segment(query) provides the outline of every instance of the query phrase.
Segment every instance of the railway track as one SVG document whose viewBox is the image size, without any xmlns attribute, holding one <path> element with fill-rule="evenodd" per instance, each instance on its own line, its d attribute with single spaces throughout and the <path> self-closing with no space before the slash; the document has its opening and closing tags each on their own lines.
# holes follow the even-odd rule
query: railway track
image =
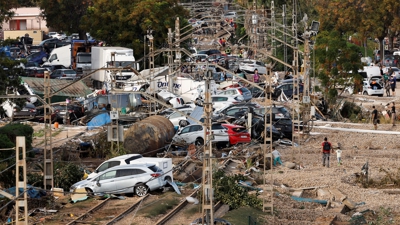
<svg viewBox="0 0 400 225">
<path fill-rule="evenodd" d="M 185 198 L 185 200 L 178 205 L 167 214 L 156 222 L 155 225 L 163 225 L 180 212 L 188 203 Z M 217 202 L 214 207 L 214 211 L 217 211 L 222 205 L 222 203 L 221 202 Z M 188 196 L 192 197 L 196 197 L 197 193 L 197 190 L 190 195 Z"/>
<path fill-rule="evenodd" d="M 106 225 L 109 225 L 114 224 L 123 218 L 128 214 L 130 213 L 139 206 L 141 202 L 145 200 L 149 195 L 148 195 L 141 197 L 138 201 L 118 215 L 111 220 L 106 223 Z"/>
<path fill-rule="evenodd" d="M 104 200 L 95 206 L 90 209 L 84 214 L 80 216 L 74 220 L 68 223 L 67 225 L 71 225 L 79 223 L 87 217 L 91 215 L 89 214 L 93 214 L 96 211 L 103 207 L 110 199 L 111 198 L 108 198 Z"/>
</svg>

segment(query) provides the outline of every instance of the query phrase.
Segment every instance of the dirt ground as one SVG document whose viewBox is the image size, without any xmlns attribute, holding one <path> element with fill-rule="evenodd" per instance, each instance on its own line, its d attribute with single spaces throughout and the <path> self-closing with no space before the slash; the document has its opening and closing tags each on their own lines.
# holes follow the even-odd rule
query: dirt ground
<svg viewBox="0 0 400 225">
<path fill-rule="evenodd" d="M 271 170 L 267 171 L 267 183 L 274 183 L 274 216 L 267 213 L 257 219 L 259 224 L 317 224 L 317 219 L 326 218 L 329 222 L 330 218 L 336 217 L 336 224 L 347 224 L 354 219 L 353 215 L 357 212 L 364 212 L 364 219 L 377 222 L 381 220 L 395 224 L 400 224 L 400 207 L 395 199 L 399 196 L 386 193 L 386 189 L 399 189 L 400 177 L 399 169 L 400 145 L 397 138 L 400 133 L 400 125 L 393 127 L 389 124 L 384 122 L 378 126 L 378 132 L 366 133 L 361 131 L 373 131 L 373 125 L 367 121 L 360 123 L 319 121 L 314 124 L 315 128 L 309 136 L 304 138 L 305 142 L 301 143 L 298 148 L 282 145 L 277 146 L 277 150 L 281 152 L 283 163 L 294 162 L 301 165 L 301 169 L 297 170 L 291 169 L 278 165 Z M 148 213 L 159 209 L 151 207 L 170 204 L 168 209 L 172 208 L 180 202 L 194 190 L 186 187 L 182 196 L 178 196 L 172 192 L 162 193 L 152 193 L 151 197 L 144 201 L 138 211 L 123 219 L 119 224 L 153 224 L 167 212 L 161 210 L 159 215 L 153 215 Z M 292 189 L 314 187 L 316 188 L 305 191 L 302 197 L 314 199 L 322 199 L 317 196 L 318 188 L 336 188 L 357 205 L 355 209 L 345 214 L 337 212 L 343 205 L 339 202 L 333 201 L 330 207 L 315 203 L 302 203 L 291 199 Z M 57 216 L 53 216 L 46 224 L 65 224 L 72 219 L 98 203 L 95 199 L 85 202 L 73 204 L 67 203 Z M 127 196 L 125 200 L 114 200 L 105 207 L 104 212 L 100 212 L 88 221 L 89 224 L 94 224 L 111 219 L 118 210 L 136 201 L 137 197 Z M 373 104 L 377 107 L 379 111 L 383 111 L 386 104 L 394 100 L 399 104 L 398 97 L 375 97 L 356 95 L 347 99 L 370 110 Z M 321 145 L 324 137 L 327 137 L 334 147 L 341 145 L 342 152 L 342 165 L 338 165 L 335 154 L 331 155 L 329 168 L 322 166 Z M 88 135 L 92 133 L 86 131 L 84 127 L 62 127 L 53 130 L 53 146 L 58 146 L 70 139 L 75 135 L 84 132 Z M 201 207 L 189 203 L 178 215 L 168 222 L 168 224 L 188 224 L 200 216 Z M 369 187 L 363 187 L 357 180 L 356 174 L 360 173 L 363 166 L 367 161 L 369 166 Z M 34 146 L 42 143 L 44 137 L 35 137 Z M 43 130 L 43 125 L 33 124 L 35 131 Z M 359 132 L 348 132 L 347 128 L 359 129 Z M 259 197 L 265 196 L 271 200 L 269 191 Z M 247 224 L 247 218 L 243 218 L 243 223 L 233 223 L 236 224 Z M 380 131 L 390 131 L 394 134 L 387 134 Z M 391 174 L 391 179 L 381 180 L 388 177 L 387 174 Z M 328 128 L 344 128 L 340 130 L 332 130 Z M 368 218 L 368 211 L 372 212 Z"/>
</svg>

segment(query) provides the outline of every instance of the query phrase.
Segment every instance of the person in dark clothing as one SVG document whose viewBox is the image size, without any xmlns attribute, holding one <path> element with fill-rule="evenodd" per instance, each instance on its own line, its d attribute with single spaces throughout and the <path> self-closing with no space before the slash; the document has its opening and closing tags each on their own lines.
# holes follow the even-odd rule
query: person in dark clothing
<svg viewBox="0 0 400 225">
<path fill-rule="evenodd" d="M 395 97 L 396 82 L 396 78 L 395 75 L 391 75 L 393 76 L 390 76 L 389 82 L 391 86 L 392 92 L 392 96 Z"/>
<path fill-rule="evenodd" d="M 331 143 L 327 141 L 327 137 L 325 137 L 324 140 L 324 142 L 322 142 L 322 149 L 321 153 L 322 153 L 323 166 L 329 167 L 330 156 L 331 152 L 333 153 L 332 145 Z"/>
<path fill-rule="evenodd" d="M 391 115 L 392 122 L 392 126 L 397 126 L 395 125 L 396 117 L 395 102 L 392 102 Z"/>
<path fill-rule="evenodd" d="M 372 114 L 372 119 L 375 131 L 376 130 L 377 130 L 378 117 L 378 113 L 376 109 L 375 110 L 375 106 L 372 106 L 373 109 Z"/>
</svg>

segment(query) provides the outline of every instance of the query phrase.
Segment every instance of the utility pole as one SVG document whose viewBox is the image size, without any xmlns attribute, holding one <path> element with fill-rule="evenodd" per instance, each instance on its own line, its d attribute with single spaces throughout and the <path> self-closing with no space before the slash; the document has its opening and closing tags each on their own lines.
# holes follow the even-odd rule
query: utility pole
<svg viewBox="0 0 400 225">
<path fill-rule="evenodd" d="M 54 187 L 53 166 L 53 155 L 52 144 L 51 113 L 51 107 L 50 109 L 51 101 L 51 93 L 50 74 L 47 70 L 44 73 L 44 98 L 46 104 L 44 104 L 44 127 L 45 125 L 44 132 L 44 165 L 43 169 L 44 179 L 44 188 L 49 190 Z"/>
<path fill-rule="evenodd" d="M 176 47 L 175 55 L 175 59 L 174 64 L 176 63 L 177 66 L 175 67 L 179 70 L 177 72 L 179 77 L 181 70 L 180 65 L 181 67 L 181 58 L 180 41 L 180 24 L 179 17 L 177 17 L 175 21 L 175 44 L 176 42 L 175 49 Z M 173 77 L 171 74 L 169 81 L 169 85 L 172 86 L 171 92 L 173 92 Z"/>
<path fill-rule="evenodd" d="M 287 42 L 286 37 L 287 39 L 286 32 L 286 4 L 284 4 L 283 7 L 282 18 L 283 16 L 283 27 L 284 31 L 283 36 L 283 41 L 286 43 Z M 287 62 L 288 61 L 287 56 L 287 46 L 288 45 L 284 44 L 284 62 Z M 287 70 L 287 66 L 285 65 L 284 65 L 284 71 L 286 74 Z"/>
<path fill-rule="evenodd" d="M 214 208 L 213 204 L 214 192 L 212 186 L 212 172 L 213 174 L 212 165 L 212 144 L 213 136 L 211 127 L 212 123 L 211 119 L 213 110 L 212 106 L 211 95 L 211 80 L 213 79 L 212 70 L 207 70 L 205 76 L 205 99 L 204 106 L 205 122 L 203 127 L 204 131 L 204 135 L 205 141 L 204 145 L 203 164 L 202 185 L 203 189 L 202 199 L 202 224 L 210 225 L 214 224 Z M 203 218 L 204 214 L 206 218 Z M 208 69 L 208 64 L 206 68 Z"/>
<path fill-rule="evenodd" d="M 275 28 L 276 30 L 275 21 L 275 12 L 274 1 L 271 1 L 271 27 L 272 25 L 271 31 L 271 35 L 274 37 L 275 37 Z M 275 39 L 273 38 L 270 40 L 272 41 L 271 45 L 272 55 L 276 56 L 276 44 Z"/>
<path fill-rule="evenodd" d="M 172 44 L 173 36 L 172 29 L 170 28 L 168 28 L 168 49 L 169 47 L 168 56 L 168 77 L 168 91 L 171 92 L 173 91 L 173 86 L 172 82 L 170 82 L 172 79 L 172 74 L 174 69 L 173 64 L 173 59 L 172 48 L 173 48 Z"/>
<path fill-rule="evenodd" d="M 154 83 L 153 82 L 154 76 L 154 39 L 152 34 L 153 32 L 153 30 L 149 27 L 147 31 L 147 38 L 149 39 L 150 43 L 149 51 L 150 55 L 149 62 L 149 68 L 150 84 Z M 150 115 L 149 113 L 150 117 L 152 113 L 152 106 L 153 104 L 151 103 L 152 101 L 150 100 Z M 156 103 L 154 103 L 154 108 L 155 112 L 156 110 Z M 151 90 L 152 93 L 155 90 Z M 151 85 L 150 86 L 151 88 Z"/>
<path fill-rule="evenodd" d="M 15 171 L 16 177 L 16 199 L 15 203 L 16 225 L 28 225 L 28 216 L 27 193 L 27 179 L 26 154 L 25 137 L 23 136 L 17 136 L 16 139 L 16 173 Z M 24 216 L 23 218 L 19 218 L 19 211 L 20 207 L 24 207 Z M 19 188 L 23 188 L 24 192 L 23 193 L 23 197 L 20 197 L 20 195 Z M 20 180 L 20 169 L 22 169 L 22 180 Z M 21 157 L 22 154 L 22 159 Z"/>
</svg>

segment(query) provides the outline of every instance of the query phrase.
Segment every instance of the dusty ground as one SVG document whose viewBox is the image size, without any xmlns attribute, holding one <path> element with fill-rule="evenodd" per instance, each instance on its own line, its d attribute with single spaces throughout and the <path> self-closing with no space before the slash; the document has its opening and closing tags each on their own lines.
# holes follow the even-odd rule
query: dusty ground
<svg viewBox="0 0 400 225">
<path fill-rule="evenodd" d="M 313 224 L 320 217 L 336 216 L 338 221 L 346 222 L 351 220 L 354 213 L 369 210 L 374 210 L 370 219 L 377 221 L 378 215 L 383 212 L 390 216 L 385 217 L 386 222 L 391 219 L 392 224 L 400 224 L 400 207 L 395 199 L 399 196 L 384 193 L 383 189 L 400 188 L 395 182 L 400 180 L 400 174 L 395 175 L 400 166 L 398 161 L 400 154 L 398 150 L 400 146 L 397 139 L 400 126 L 393 127 L 389 124 L 380 124 L 377 131 L 391 131 L 395 134 L 373 133 L 362 133 L 363 129 L 370 131 L 374 128 L 371 123 L 329 122 L 320 121 L 315 123 L 315 128 L 310 136 L 297 148 L 281 145 L 276 148 L 281 152 L 283 162 L 295 162 L 302 165 L 302 169 L 298 170 L 289 169 L 283 166 L 278 166 L 267 172 L 267 183 L 274 183 L 274 190 L 280 194 L 274 196 L 274 217 L 267 213 L 257 219 L 261 221 L 266 218 L 269 224 Z M 346 214 L 337 213 L 338 205 L 333 204 L 331 209 L 317 203 L 299 203 L 290 198 L 292 188 L 306 188 L 307 187 L 337 188 L 351 200 L 359 205 L 352 211 Z M 143 202 L 138 211 L 118 223 L 120 224 L 154 224 L 162 215 L 152 215 L 148 213 L 158 209 L 153 206 L 171 204 L 171 208 L 180 202 L 193 190 L 185 186 L 184 196 L 170 195 L 174 192 L 162 193 L 152 193 L 151 197 Z M 59 213 L 48 220 L 48 224 L 64 224 L 72 218 L 77 216 L 97 204 L 95 200 L 73 204 L 67 203 Z M 88 224 L 94 224 L 109 220 L 118 210 L 136 201 L 136 197 L 128 196 L 126 200 L 115 200 L 104 208 L 104 212 L 100 213 L 89 220 Z M 338 165 L 336 161 L 336 155 L 331 155 L 330 168 L 323 167 L 320 150 L 322 141 L 326 136 L 335 148 L 340 143 L 343 151 L 342 155 L 343 165 Z M 53 146 L 57 147 L 69 140 L 76 134 L 83 132 L 90 134 L 84 127 L 61 127 L 53 130 Z M 379 111 L 383 111 L 385 105 L 394 100 L 399 103 L 398 98 L 378 97 L 368 97 L 356 95 L 348 98 L 368 109 L 375 105 Z M 167 224 L 189 224 L 200 215 L 201 207 L 190 204 Z M 361 172 L 361 168 L 367 161 L 369 165 L 369 172 L 370 184 L 369 188 L 363 188 L 356 180 L 355 174 Z M 304 192 L 303 197 L 317 199 L 317 189 L 313 189 Z M 386 175 L 383 169 L 393 174 L 393 181 L 380 182 Z M 35 137 L 34 146 L 40 146 L 43 141 L 43 137 Z M 36 133 L 44 129 L 43 125 L 33 124 Z M 346 128 L 360 129 L 360 132 L 347 132 Z M 345 128 L 344 130 L 330 130 L 325 128 Z M 243 224 L 247 224 L 247 219 L 243 218 Z M 269 192 L 266 192 L 265 196 L 269 196 Z"/>
</svg>

